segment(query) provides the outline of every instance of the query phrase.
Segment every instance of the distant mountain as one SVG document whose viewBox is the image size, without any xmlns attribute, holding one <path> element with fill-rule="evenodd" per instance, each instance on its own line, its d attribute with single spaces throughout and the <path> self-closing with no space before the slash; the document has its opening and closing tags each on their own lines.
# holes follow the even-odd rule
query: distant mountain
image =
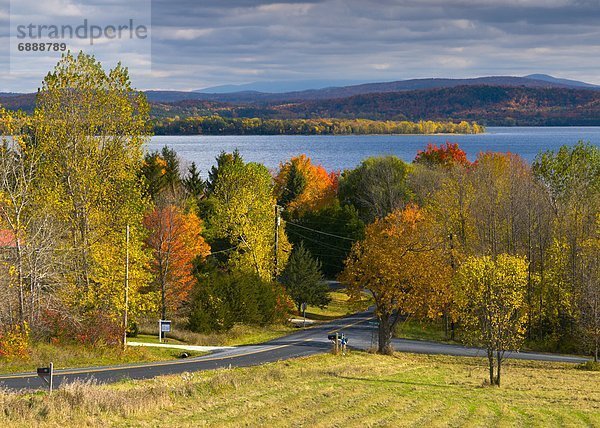
<svg viewBox="0 0 600 428">
<path fill-rule="evenodd" d="M 146 95 L 151 103 L 153 116 L 158 118 L 200 116 L 216 114 L 226 117 L 296 118 L 361 118 L 399 120 L 405 119 L 412 120 L 428 119 L 435 120 L 475 120 L 488 125 L 600 125 L 600 87 L 581 82 L 541 75 L 531 75 L 525 77 L 497 76 L 468 79 L 417 79 L 392 82 L 375 83 L 280 93 L 270 93 L 251 91 L 214 94 L 195 92 L 169 91 L 147 91 Z M 10 109 L 32 112 L 35 102 L 35 94 L 0 94 L 0 105 Z"/>
<path fill-rule="evenodd" d="M 489 126 L 510 126 L 514 125 L 531 126 L 577 125 L 600 126 L 600 90 L 547 87 L 517 87 L 484 85 L 476 86 L 465 85 L 456 87 L 393 92 L 364 94 L 341 98 L 245 104 L 220 104 L 214 109 L 207 108 L 206 102 L 188 100 L 175 103 L 153 103 L 153 113 L 156 117 L 177 116 L 183 117 L 197 115 L 198 110 L 227 117 L 255 117 L 279 119 L 302 118 L 360 118 L 380 120 L 456 120 L 476 121 Z"/>
<path fill-rule="evenodd" d="M 205 88 L 193 91 L 194 92 L 213 94 L 219 94 L 241 92 L 282 93 L 308 90 L 320 89 L 332 87 L 339 87 L 362 84 L 366 81 L 352 80 L 296 80 L 294 81 L 275 81 L 255 82 L 246 84 L 232 85 L 223 85 Z"/>
<path fill-rule="evenodd" d="M 579 88 L 583 85 L 591 89 L 600 88 L 580 82 L 554 78 L 540 74 L 546 78 L 536 79 L 532 77 L 497 76 L 462 79 L 434 78 L 405 80 L 389 82 L 374 83 L 337 87 L 332 87 L 280 93 L 269 93 L 253 91 L 235 92 L 224 94 L 205 94 L 207 99 L 225 102 L 266 102 L 289 101 L 344 98 L 357 95 L 376 93 L 383 93 L 442 88 L 449 88 L 461 86 L 479 86 L 483 85 L 496 86 L 546 88 Z"/>
<path fill-rule="evenodd" d="M 571 87 L 578 87 L 587 88 L 600 89 L 600 86 L 591 84 L 585 82 L 567 79 L 560 78 L 556 78 L 552 76 L 544 74 L 532 74 L 523 77 L 539 81 L 544 81 L 557 84 L 564 85 Z"/>
<path fill-rule="evenodd" d="M 282 92 L 277 92 L 291 86 L 326 85 L 333 83 L 340 83 L 345 81 L 308 80 L 283 83 L 267 82 L 244 85 L 231 85 L 204 89 L 200 92 L 146 90 L 149 102 L 172 103 L 187 100 L 195 100 L 242 104 L 258 103 L 265 104 L 288 101 L 290 102 L 344 98 L 352 96 L 376 93 L 385 93 L 465 86 L 497 86 L 543 88 L 582 88 L 600 90 L 600 86 L 572 80 L 555 78 L 551 76 L 539 74 L 522 77 L 506 76 L 495 76 L 465 79 L 452 79 L 438 78 L 416 79 L 388 82 L 370 83 L 345 86 L 330 86 L 305 90 Z M 8 98 L 23 96 L 25 94 L 14 94 L 0 93 L 0 104 Z M 229 91 L 235 89 L 239 89 L 233 93 Z M 273 84 L 282 86 L 269 87 Z M 209 93 L 210 90 L 218 91 Z"/>
<path fill-rule="evenodd" d="M 35 100 L 36 94 L 32 93 L 28 94 L 6 93 L 0 93 L 0 106 L 10 110 L 22 110 L 29 113 L 33 111 L 35 104 Z"/>
<path fill-rule="evenodd" d="M 282 117 L 320 117 L 359 118 L 393 120 L 458 120 L 477 121 L 485 125 L 513 125 L 534 126 L 577 125 L 600 126 L 600 90 L 546 87 L 514 87 L 481 85 L 483 86 L 463 86 L 391 93 L 364 94 L 342 99 L 316 100 L 271 106 Z"/>
</svg>

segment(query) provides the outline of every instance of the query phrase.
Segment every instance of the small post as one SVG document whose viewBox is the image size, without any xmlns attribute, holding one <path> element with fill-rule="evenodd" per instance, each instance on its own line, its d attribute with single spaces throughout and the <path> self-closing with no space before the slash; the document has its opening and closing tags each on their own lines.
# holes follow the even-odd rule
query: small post
<svg viewBox="0 0 600 428">
<path fill-rule="evenodd" d="M 305 301 L 302 305 L 303 315 L 303 328 L 307 327 L 306 326 L 306 313 L 307 305 Z"/>
<path fill-rule="evenodd" d="M 159 320 L 159 343 L 162 343 L 162 320 Z"/>
<path fill-rule="evenodd" d="M 275 207 L 275 225 L 274 248 L 274 277 L 277 278 L 279 274 L 278 267 L 278 262 L 279 240 L 279 230 L 281 222 L 280 211 L 280 206 L 276 204 Z"/>
<path fill-rule="evenodd" d="M 339 335 L 337 331 L 335 334 L 335 346 L 334 344 L 335 350 L 335 354 L 337 355 L 339 351 L 338 349 L 339 341 Z"/>
<path fill-rule="evenodd" d="M 129 250 L 130 232 L 130 228 L 128 223 L 126 229 L 126 259 L 125 282 L 124 309 L 124 320 L 123 345 L 123 349 L 126 349 L 127 345 L 127 338 L 128 316 L 129 290 Z"/>
<path fill-rule="evenodd" d="M 49 385 L 49 394 L 51 394 L 53 390 L 53 362 L 50 362 L 50 368 Z"/>
<path fill-rule="evenodd" d="M 51 361 L 49 367 L 43 367 L 37 368 L 37 374 L 42 380 L 49 388 L 49 392 L 51 395 L 53 388 L 53 364 Z"/>
</svg>

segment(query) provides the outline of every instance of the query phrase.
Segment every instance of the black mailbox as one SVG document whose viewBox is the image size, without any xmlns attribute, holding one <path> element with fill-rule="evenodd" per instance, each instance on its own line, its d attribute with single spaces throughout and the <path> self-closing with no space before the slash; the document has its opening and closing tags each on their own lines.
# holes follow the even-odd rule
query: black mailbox
<svg viewBox="0 0 600 428">
<path fill-rule="evenodd" d="M 48 367 L 45 367 L 41 368 L 37 368 L 37 374 L 40 375 L 46 375 L 50 374 L 50 368 Z"/>
</svg>

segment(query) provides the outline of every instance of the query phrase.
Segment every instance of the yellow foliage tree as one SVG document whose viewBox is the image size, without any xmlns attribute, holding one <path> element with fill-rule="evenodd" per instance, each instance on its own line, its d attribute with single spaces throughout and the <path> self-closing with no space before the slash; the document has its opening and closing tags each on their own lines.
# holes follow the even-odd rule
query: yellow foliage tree
<svg viewBox="0 0 600 428">
<path fill-rule="evenodd" d="M 137 174 L 142 160 L 142 148 L 148 137 L 149 107 L 144 95 L 131 87 L 127 69 L 119 65 L 107 72 L 95 58 L 81 53 L 76 56 L 69 54 L 64 55 L 53 71 L 47 75 L 38 94 L 34 118 L 36 143 L 44 155 L 44 161 L 40 168 L 40 190 L 43 195 L 45 208 L 53 213 L 55 220 L 63 225 L 66 232 L 58 247 L 68 256 L 63 279 L 65 286 L 62 296 L 69 307 L 81 315 L 101 313 L 118 323 L 124 306 L 125 248 L 125 230 L 128 223 L 131 227 L 130 254 L 131 302 L 141 304 L 130 308 L 133 315 L 144 308 L 135 295 L 137 289 L 148 282 L 148 257 L 143 248 L 143 234 L 142 219 L 146 206 Z"/>
<path fill-rule="evenodd" d="M 277 257 L 275 257 L 275 200 L 271 175 L 265 166 L 254 163 L 245 163 L 239 158 L 221 166 L 214 181 L 212 193 L 208 201 L 210 208 L 209 221 L 212 231 L 217 237 L 227 239 L 236 249 L 230 253 L 229 263 L 232 268 L 255 271 L 262 279 L 271 280 L 277 271 L 281 272 L 285 266 L 291 247 L 285 234 L 283 224 L 279 228 Z M 274 265 L 277 258 L 277 266 Z"/>
<path fill-rule="evenodd" d="M 468 258 L 461 266 L 457 273 L 456 282 L 456 297 L 461 320 L 468 333 L 467 340 L 472 343 L 486 347 L 489 364 L 489 376 L 490 384 L 500 386 L 501 367 L 506 351 L 517 351 L 523 342 L 527 319 L 526 302 L 528 263 L 524 257 L 500 254 L 495 259 L 489 256 Z"/>
<path fill-rule="evenodd" d="M 403 210 L 396 210 L 385 218 L 377 220 L 366 228 L 365 239 L 355 244 L 346 263 L 345 269 L 340 276 L 340 280 L 347 285 L 352 298 L 358 298 L 363 289 L 369 290 L 373 296 L 376 306 L 375 312 L 379 322 L 378 353 L 388 354 L 392 352 L 391 341 L 394 328 L 400 319 L 407 316 L 439 317 L 451 296 L 448 284 L 451 276 L 450 262 L 443 245 L 425 213 L 415 205 L 409 205 Z"/>
</svg>

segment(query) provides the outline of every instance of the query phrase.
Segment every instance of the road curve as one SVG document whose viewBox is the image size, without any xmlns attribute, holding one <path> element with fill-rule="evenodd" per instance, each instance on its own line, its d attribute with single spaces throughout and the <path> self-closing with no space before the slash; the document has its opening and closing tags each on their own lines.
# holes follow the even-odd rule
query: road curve
<svg viewBox="0 0 600 428">
<path fill-rule="evenodd" d="M 349 346 L 363 350 L 375 347 L 377 338 L 373 314 L 369 312 L 364 312 L 313 327 L 260 345 L 244 346 L 212 353 L 204 356 L 173 361 L 84 368 L 55 370 L 54 384 L 57 388 L 61 383 L 79 380 L 95 379 L 99 382 L 113 382 L 122 379 L 144 379 L 162 375 L 230 367 L 242 367 L 327 352 L 331 347 L 326 335 L 342 331 L 349 339 Z M 393 339 L 393 347 L 400 352 L 453 355 L 458 356 L 481 357 L 485 356 L 485 350 L 451 344 L 412 340 Z M 8 375 L 0 375 L 0 387 L 13 390 L 46 388 L 35 373 L 19 373 Z M 586 362 L 586 358 L 553 354 L 520 352 L 507 354 L 508 358 L 542 361 L 573 363 Z"/>
</svg>

